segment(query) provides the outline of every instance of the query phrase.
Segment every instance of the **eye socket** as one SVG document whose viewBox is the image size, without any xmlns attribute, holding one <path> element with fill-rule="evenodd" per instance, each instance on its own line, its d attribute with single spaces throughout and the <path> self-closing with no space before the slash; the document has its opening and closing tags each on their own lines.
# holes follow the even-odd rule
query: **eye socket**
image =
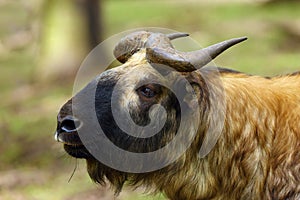
<svg viewBox="0 0 300 200">
<path fill-rule="evenodd" d="M 141 95 L 144 97 L 148 98 L 152 98 L 157 94 L 154 87 L 149 85 L 144 86 L 141 87 L 137 90 L 140 96 Z"/>
</svg>

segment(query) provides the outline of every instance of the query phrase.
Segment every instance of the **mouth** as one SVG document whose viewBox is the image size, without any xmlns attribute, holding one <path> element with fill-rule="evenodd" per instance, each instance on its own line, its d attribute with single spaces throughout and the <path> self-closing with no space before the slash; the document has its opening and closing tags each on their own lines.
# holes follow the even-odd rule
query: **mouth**
<svg viewBox="0 0 300 200">
<path fill-rule="evenodd" d="M 64 150 L 71 156 L 76 158 L 83 159 L 92 158 L 91 154 L 89 152 L 85 147 L 84 145 L 74 145 L 64 144 Z"/>
<path fill-rule="evenodd" d="M 63 143 L 64 149 L 69 155 L 76 158 L 83 159 L 93 158 L 92 156 L 86 148 L 82 143 L 77 132 L 71 132 L 73 133 L 65 132 L 56 132 L 55 135 L 55 140 L 59 142 Z"/>
<path fill-rule="evenodd" d="M 82 122 L 78 119 L 71 115 L 67 115 L 62 118 L 61 115 L 58 115 L 58 120 L 57 129 L 54 137 L 56 141 L 60 142 L 64 145 L 64 150 L 71 156 L 77 158 L 83 158 L 88 159 L 86 158 L 91 158 L 92 156 L 82 142 L 77 131 L 83 126 Z"/>
</svg>

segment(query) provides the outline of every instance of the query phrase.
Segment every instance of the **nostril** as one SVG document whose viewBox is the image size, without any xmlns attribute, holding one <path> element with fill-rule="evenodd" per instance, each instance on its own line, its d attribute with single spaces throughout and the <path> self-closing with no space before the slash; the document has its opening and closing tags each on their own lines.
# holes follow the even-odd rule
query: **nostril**
<svg viewBox="0 0 300 200">
<path fill-rule="evenodd" d="M 82 124 L 78 119 L 71 117 L 66 117 L 61 123 L 61 130 L 65 131 L 66 132 L 73 132 L 78 130 Z"/>
</svg>

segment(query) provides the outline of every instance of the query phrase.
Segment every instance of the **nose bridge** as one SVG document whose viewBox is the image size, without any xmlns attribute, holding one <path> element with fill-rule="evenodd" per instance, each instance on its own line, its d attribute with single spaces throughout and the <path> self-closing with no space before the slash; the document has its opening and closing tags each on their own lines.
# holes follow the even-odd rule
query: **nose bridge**
<svg viewBox="0 0 300 200">
<path fill-rule="evenodd" d="M 61 122 L 65 119 L 65 117 L 69 116 L 73 116 L 72 107 L 72 99 L 71 99 L 67 101 L 61 108 L 58 114 L 57 118 L 58 122 L 62 123 Z"/>
<path fill-rule="evenodd" d="M 74 116 L 73 108 L 72 99 L 70 99 L 62 106 L 57 116 L 57 127 L 54 135 L 54 139 L 59 142 L 61 142 L 65 144 L 73 145 L 82 145 L 82 143 L 79 137 L 78 132 L 82 127 L 84 125 L 79 116 L 79 118 L 78 118 Z"/>
</svg>

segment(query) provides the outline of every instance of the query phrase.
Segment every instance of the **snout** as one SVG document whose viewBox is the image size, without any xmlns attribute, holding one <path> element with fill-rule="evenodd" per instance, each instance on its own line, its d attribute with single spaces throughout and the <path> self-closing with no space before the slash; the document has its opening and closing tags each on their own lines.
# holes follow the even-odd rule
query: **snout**
<svg viewBox="0 0 300 200">
<path fill-rule="evenodd" d="M 62 131 L 64 131 L 68 133 L 74 132 L 76 131 L 81 127 L 82 123 L 81 121 L 72 116 L 69 116 L 65 117 L 61 123 L 61 127 L 60 127 Z"/>
<path fill-rule="evenodd" d="M 91 157 L 91 156 L 88 151 L 85 147 L 80 139 L 78 132 L 83 125 L 82 121 L 71 115 L 68 115 L 62 118 L 58 114 L 57 123 L 57 129 L 54 137 L 56 141 L 63 143 L 65 151 L 70 155 L 76 158 L 87 158 Z"/>
<path fill-rule="evenodd" d="M 60 120 L 58 116 L 57 127 L 57 129 L 55 135 L 55 139 L 56 141 L 72 145 L 77 145 L 78 143 L 82 144 L 78 135 L 78 131 L 82 125 L 82 122 L 78 119 L 72 116 L 67 116 Z"/>
</svg>

